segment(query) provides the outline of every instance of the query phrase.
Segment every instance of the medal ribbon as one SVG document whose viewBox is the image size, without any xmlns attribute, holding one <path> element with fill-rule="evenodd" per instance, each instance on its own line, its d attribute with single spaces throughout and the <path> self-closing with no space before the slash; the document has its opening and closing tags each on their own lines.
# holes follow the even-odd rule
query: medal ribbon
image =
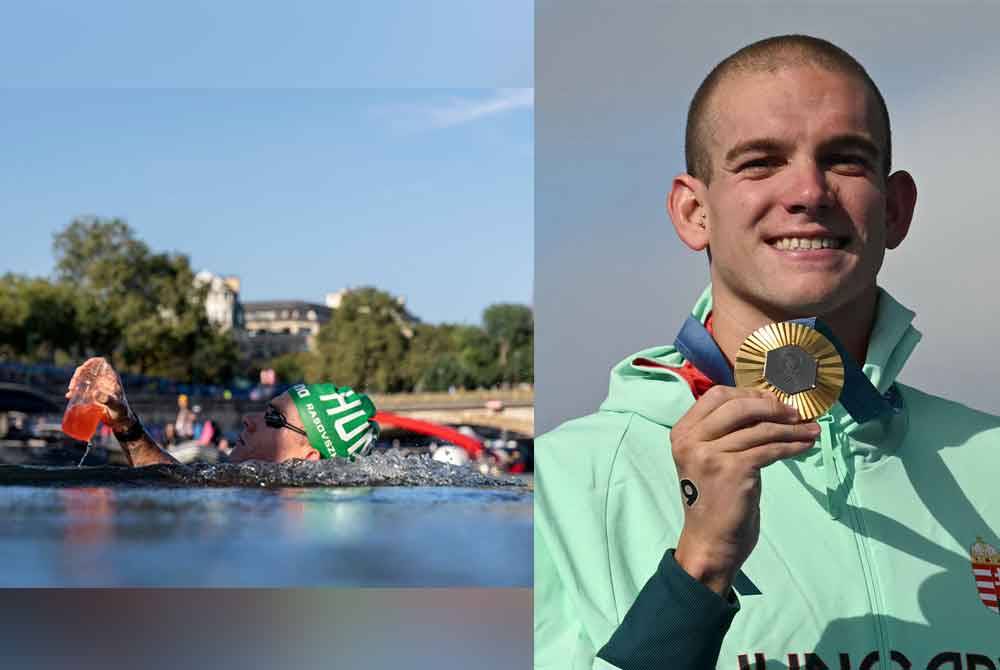
<svg viewBox="0 0 1000 670">
<path fill-rule="evenodd" d="M 886 397 L 878 393 L 875 387 L 828 327 L 815 317 L 791 320 L 816 330 L 831 342 L 842 359 L 845 375 L 843 389 L 838 400 L 855 421 L 861 424 L 882 415 L 897 411 Z M 675 348 L 689 361 L 717 384 L 735 386 L 735 380 L 728 362 L 711 335 L 700 321 L 693 316 L 688 316 L 675 339 Z"/>
</svg>

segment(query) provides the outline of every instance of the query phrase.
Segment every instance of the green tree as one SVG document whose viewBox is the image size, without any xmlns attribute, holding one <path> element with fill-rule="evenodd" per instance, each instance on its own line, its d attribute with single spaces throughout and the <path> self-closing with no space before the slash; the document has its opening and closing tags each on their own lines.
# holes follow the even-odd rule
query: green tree
<svg viewBox="0 0 1000 670">
<path fill-rule="evenodd" d="M 57 351 L 69 352 L 76 349 L 79 337 L 76 325 L 75 289 L 67 283 L 53 283 L 41 278 L 34 278 L 23 282 L 22 289 L 29 307 L 28 315 L 23 325 L 26 336 L 26 355 L 33 360 L 53 361 Z"/>
<path fill-rule="evenodd" d="M 513 350 L 510 357 L 509 366 L 511 373 L 511 381 L 518 383 L 524 382 L 529 383 L 534 383 L 533 368 L 533 340 Z"/>
<path fill-rule="evenodd" d="M 224 383 L 236 377 L 240 372 L 240 357 L 238 344 L 232 333 L 218 333 L 212 324 L 207 322 L 198 324 L 201 330 L 194 338 L 195 350 L 191 358 L 190 379 L 210 383 Z"/>
<path fill-rule="evenodd" d="M 408 348 L 408 339 L 404 331 L 409 330 L 400 304 L 389 294 L 370 287 L 366 287 L 348 292 L 330 320 L 317 335 L 317 347 L 324 375 L 327 379 L 359 389 L 380 392 L 392 392 L 408 390 L 404 363 Z"/>
<path fill-rule="evenodd" d="M 530 308 L 523 305 L 502 303 L 492 305 L 485 310 L 483 316 L 484 327 L 489 336 L 497 343 L 498 349 L 497 365 L 500 371 L 500 379 L 505 382 L 514 382 L 531 381 L 534 374 L 530 372 L 533 355 L 533 314 Z"/>
<path fill-rule="evenodd" d="M 481 327 L 464 325 L 444 324 L 438 325 L 420 324 L 415 329 L 410 345 L 405 368 L 407 379 L 416 391 L 442 391 L 453 387 L 468 388 L 489 387 L 495 384 L 497 379 L 497 346 Z"/>
<path fill-rule="evenodd" d="M 465 387 L 467 380 L 466 373 L 458 359 L 457 355 L 453 353 L 445 353 L 436 357 L 423 371 L 416 390 L 421 391 L 443 391 L 455 387 Z"/>
<path fill-rule="evenodd" d="M 26 331 L 24 326 L 30 311 L 30 306 L 24 297 L 21 285 L 23 278 L 9 273 L 0 278 L 0 353 L 9 356 L 23 356 L 26 348 Z"/>
<path fill-rule="evenodd" d="M 53 361 L 57 352 L 69 352 L 76 348 L 79 337 L 76 327 L 75 289 L 67 283 L 53 283 L 45 279 L 6 274 L 0 281 L 0 347 L 6 354 L 30 361 Z"/>
<path fill-rule="evenodd" d="M 440 374 L 430 372 L 440 357 L 449 353 L 451 345 L 446 327 L 427 324 L 418 324 L 413 330 L 402 369 L 406 387 L 418 391 L 432 391 L 447 387 L 451 382 L 442 381 Z"/>
<path fill-rule="evenodd" d="M 482 328 L 473 326 L 458 326 L 455 331 L 453 336 L 461 365 L 466 377 L 465 386 L 469 388 L 489 388 L 495 385 L 500 377 L 499 350 L 498 343 L 485 332 Z"/>
<path fill-rule="evenodd" d="M 222 382 L 232 376 L 238 359 L 238 347 L 232 335 L 220 333 L 208 320 L 205 310 L 206 287 L 197 286 L 187 257 L 182 254 L 155 253 L 137 237 L 129 225 L 121 219 L 78 218 L 55 235 L 53 244 L 57 259 L 57 272 L 62 281 L 75 287 L 79 348 L 82 355 L 108 355 L 114 364 L 130 371 L 202 382 Z"/>
<path fill-rule="evenodd" d="M 136 237 L 130 226 L 123 220 L 116 218 L 108 220 L 90 216 L 76 218 L 65 228 L 54 235 L 53 247 L 57 258 L 56 268 L 60 277 L 75 284 L 113 293 L 124 294 L 135 292 L 145 292 L 142 278 L 134 269 L 142 266 L 150 251 L 147 245 Z"/>
<path fill-rule="evenodd" d="M 112 299 L 100 296 L 96 292 L 87 290 L 78 290 L 75 294 L 76 318 L 76 328 L 79 334 L 79 339 L 76 352 L 78 358 L 83 359 L 96 355 L 111 356 L 121 341 L 121 329 L 116 316 Z"/>
<path fill-rule="evenodd" d="M 322 371 L 315 355 L 310 352 L 295 352 L 276 357 L 268 362 L 261 367 L 274 369 L 279 383 L 293 383 L 300 382 L 313 383 L 321 381 Z"/>
</svg>

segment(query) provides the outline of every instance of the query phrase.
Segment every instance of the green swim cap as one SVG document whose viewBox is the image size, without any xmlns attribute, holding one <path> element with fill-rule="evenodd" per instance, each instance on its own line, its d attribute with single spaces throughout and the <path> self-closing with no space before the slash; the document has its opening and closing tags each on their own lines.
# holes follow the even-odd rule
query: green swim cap
<svg viewBox="0 0 1000 670">
<path fill-rule="evenodd" d="M 294 385 L 288 392 L 296 407 L 307 434 L 310 445 L 318 451 L 323 458 L 332 458 L 336 456 L 353 459 L 356 455 L 364 455 L 378 435 L 378 424 L 373 420 L 376 410 L 373 403 L 366 395 L 357 393 L 347 385 L 339 387 L 330 383 Z"/>
</svg>

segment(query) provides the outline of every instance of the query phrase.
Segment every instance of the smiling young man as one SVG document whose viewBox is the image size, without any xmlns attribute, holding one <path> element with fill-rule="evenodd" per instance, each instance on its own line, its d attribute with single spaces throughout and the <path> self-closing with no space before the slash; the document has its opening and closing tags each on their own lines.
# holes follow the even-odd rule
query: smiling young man
<svg viewBox="0 0 1000 670">
<path fill-rule="evenodd" d="M 378 427 L 374 420 L 375 406 L 366 395 L 356 393 L 348 387 L 340 387 L 327 383 L 299 384 L 271 399 L 263 411 L 244 415 L 242 422 L 242 430 L 228 457 L 229 462 L 241 462 L 253 460 L 279 463 L 293 459 L 316 460 L 341 457 L 352 459 L 367 453 L 378 434 Z M 111 427 L 131 466 L 138 467 L 157 464 L 176 464 L 177 460 L 150 436 L 129 404 L 119 377 L 110 366 L 105 366 L 94 382 L 98 401 L 104 412 L 104 420 Z M 91 358 L 76 369 L 66 394 L 67 399 L 72 395 L 83 372 L 96 367 L 103 359 Z"/>
<path fill-rule="evenodd" d="M 536 451 L 535 578 L 535 663 L 537 668 L 955 668 L 1000 668 L 1000 563 L 990 551 L 1000 529 L 1000 419 L 918 391 L 895 380 L 921 336 L 911 324 L 914 315 L 875 283 L 885 252 L 905 241 L 916 202 L 916 186 L 908 172 L 892 172 L 889 116 L 881 93 L 858 62 L 829 42 L 805 36 L 782 36 L 751 44 L 720 63 L 699 87 L 690 106 L 686 139 L 687 172 L 674 179 L 667 204 L 678 237 L 692 250 L 709 252 L 711 280 L 674 346 L 648 348 L 614 367 L 608 398 L 597 413 L 565 424 L 539 439 Z M 812 421 L 764 390 L 734 387 L 733 368 L 745 339 L 764 325 L 795 320 L 829 336 L 842 361 L 844 388 L 837 403 Z"/>
</svg>

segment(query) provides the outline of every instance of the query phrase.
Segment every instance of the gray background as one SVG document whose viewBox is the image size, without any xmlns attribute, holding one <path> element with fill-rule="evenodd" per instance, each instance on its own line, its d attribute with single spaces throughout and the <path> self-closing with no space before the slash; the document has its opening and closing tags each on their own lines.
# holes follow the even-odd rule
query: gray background
<svg viewBox="0 0 1000 670">
<path fill-rule="evenodd" d="M 800 32 L 827 38 L 849 51 L 866 67 L 887 100 L 893 125 L 894 169 L 909 169 L 919 185 L 918 205 L 910 235 L 899 249 L 887 253 L 879 282 L 917 315 L 914 324 L 925 335 L 900 378 L 904 382 L 998 414 L 1000 319 L 995 316 L 998 224 L 1000 134 L 996 125 L 1000 106 L 1000 44 L 994 37 L 1000 21 L 1000 5 L 891 3 L 873 7 L 859 3 L 722 5 L 539 0 L 536 6 L 536 428 L 539 434 L 570 418 L 593 411 L 606 395 L 609 367 L 637 349 L 669 342 L 708 280 L 707 260 L 681 246 L 663 208 L 672 177 L 683 170 L 683 128 L 687 104 L 698 83 L 717 62 L 745 44 L 770 35 Z"/>
</svg>

